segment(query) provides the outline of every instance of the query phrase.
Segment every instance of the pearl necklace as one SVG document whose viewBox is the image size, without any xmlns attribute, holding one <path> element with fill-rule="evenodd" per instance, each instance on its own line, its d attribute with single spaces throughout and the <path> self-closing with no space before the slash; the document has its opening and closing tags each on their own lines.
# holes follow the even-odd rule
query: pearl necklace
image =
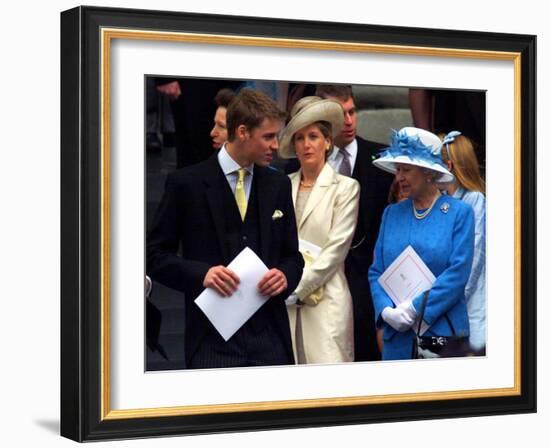
<svg viewBox="0 0 550 448">
<path fill-rule="evenodd" d="M 413 210 L 415 218 L 419 220 L 424 219 L 431 211 L 437 200 L 441 195 L 438 191 L 438 193 L 432 202 L 429 208 L 427 209 L 423 212 L 418 212 L 415 206 L 414 205 L 414 199 L 412 202 Z"/>
<path fill-rule="evenodd" d="M 300 180 L 300 186 L 304 187 L 305 188 L 312 188 L 314 186 L 315 182 L 314 182 L 310 184 L 305 183 L 303 180 Z"/>
</svg>

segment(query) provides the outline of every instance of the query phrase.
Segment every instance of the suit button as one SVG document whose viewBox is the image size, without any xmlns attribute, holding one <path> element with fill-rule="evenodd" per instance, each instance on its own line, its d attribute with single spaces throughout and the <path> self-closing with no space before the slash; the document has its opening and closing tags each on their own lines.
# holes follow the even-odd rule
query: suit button
<svg viewBox="0 0 550 448">
<path fill-rule="evenodd" d="M 247 240 L 247 236 L 243 236 L 242 239 L 245 243 Z"/>
</svg>

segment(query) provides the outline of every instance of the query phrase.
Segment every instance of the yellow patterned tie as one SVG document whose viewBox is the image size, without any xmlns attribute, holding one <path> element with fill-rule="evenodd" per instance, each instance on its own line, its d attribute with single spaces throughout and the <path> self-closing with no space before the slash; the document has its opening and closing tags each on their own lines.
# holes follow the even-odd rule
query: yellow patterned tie
<svg viewBox="0 0 550 448">
<path fill-rule="evenodd" d="M 238 169 L 238 178 L 235 190 L 235 196 L 236 202 L 243 222 L 245 217 L 247 208 L 247 202 L 246 195 L 244 187 L 244 178 L 247 171 L 243 168 Z"/>
</svg>

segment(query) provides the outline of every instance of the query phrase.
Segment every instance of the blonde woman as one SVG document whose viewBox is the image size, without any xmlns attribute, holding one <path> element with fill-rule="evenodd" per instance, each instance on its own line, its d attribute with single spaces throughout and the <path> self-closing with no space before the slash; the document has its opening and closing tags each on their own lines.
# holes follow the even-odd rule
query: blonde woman
<svg viewBox="0 0 550 448">
<path fill-rule="evenodd" d="M 474 255 L 471 274 L 465 288 L 465 292 L 470 328 L 470 345 L 475 352 L 483 353 L 486 345 L 486 307 L 485 284 L 485 184 L 480 174 L 478 161 L 471 141 L 456 130 L 443 137 L 442 158 L 455 178 L 454 182 L 445 186 L 447 193 L 469 204 L 473 208 L 475 219 L 475 236 Z"/>
<path fill-rule="evenodd" d="M 301 280 L 287 304 L 295 354 L 298 364 L 347 362 L 354 360 L 353 323 L 353 309 L 351 296 L 344 271 L 344 262 L 349 250 L 357 221 L 359 197 L 359 183 L 352 178 L 338 174 L 327 162 L 327 156 L 333 148 L 333 138 L 343 127 L 344 111 L 338 102 L 317 97 L 305 97 L 296 103 L 291 113 L 291 120 L 283 132 L 279 153 L 284 158 L 297 157 L 301 167 L 299 171 L 290 175 L 299 237 L 301 241 L 301 249 L 306 263 Z M 308 243 L 319 252 L 308 254 L 306 247 Z"/>
</svg>

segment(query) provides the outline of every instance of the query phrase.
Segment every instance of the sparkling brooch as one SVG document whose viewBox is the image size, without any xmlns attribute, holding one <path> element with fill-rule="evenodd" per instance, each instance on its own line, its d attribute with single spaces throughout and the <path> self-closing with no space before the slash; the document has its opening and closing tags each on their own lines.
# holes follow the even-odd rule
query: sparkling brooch
<svg viewBox="0 0 550 448">
<path fill-rule="evenodd" d="M 446 214 L 448 211 L 450 207 L 449 203 L 445 202 L 441 205 L 440 209 L 442 212 Z"/>
</svg>

